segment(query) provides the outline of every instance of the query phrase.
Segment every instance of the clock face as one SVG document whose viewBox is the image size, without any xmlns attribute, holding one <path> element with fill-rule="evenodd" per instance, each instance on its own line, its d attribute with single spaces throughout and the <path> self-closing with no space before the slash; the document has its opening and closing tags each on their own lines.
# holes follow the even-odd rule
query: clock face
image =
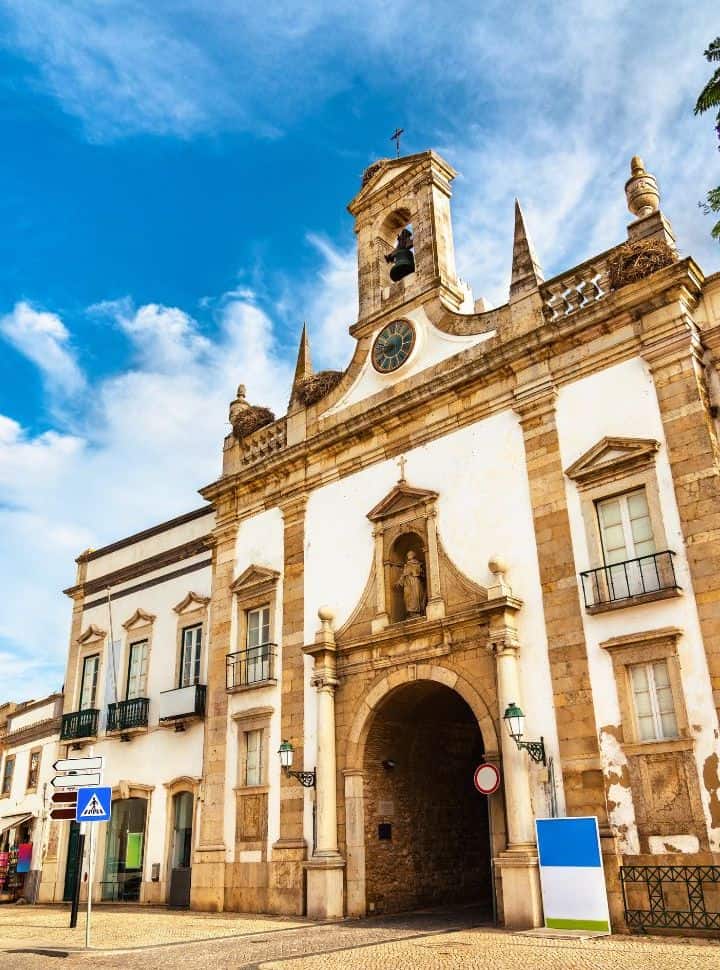
<svg viewBox="0 0 720 970">
<path fill-rule="evenodd" d="M 381 373 L 388 373 L 394 371 L 403 365 L 410 355 L 415 344 L 415 330 L 410 322 L 403 320 L 398 320 L 391 323 L 382 329 L 376 338 L 372 351 L 372 362 L 375 369 Z"/>
</svg>

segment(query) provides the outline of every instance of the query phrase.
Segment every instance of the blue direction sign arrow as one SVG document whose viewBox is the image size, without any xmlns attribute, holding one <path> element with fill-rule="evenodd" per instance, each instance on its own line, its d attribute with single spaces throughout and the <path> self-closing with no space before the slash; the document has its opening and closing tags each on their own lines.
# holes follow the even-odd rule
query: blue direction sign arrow
<svg viewBox="0 0 720 970">
<path fill-rule="evenodd" d="M 77 808 L 75 818 L 76 822 L 109 822 L 111 813 L 111 788 L 104 786 L 77 788 Z"/>
</svg>

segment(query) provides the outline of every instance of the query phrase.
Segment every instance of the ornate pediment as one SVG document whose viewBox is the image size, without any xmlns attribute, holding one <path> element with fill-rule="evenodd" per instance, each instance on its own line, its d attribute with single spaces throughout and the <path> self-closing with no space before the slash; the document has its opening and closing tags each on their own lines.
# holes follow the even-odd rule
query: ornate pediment
<svg viewBox="0 0 720 970">
<path fill-rule="evenodd" d="M 367 514 L 368 519 L 373 522 L 384 520 L 404 513 L 410 510 L 417 510 L 436 501 L 439 494 L 433 491 L 410 486 L 402 480 Z"/>
<path fill-rule="evenodd" d="M 251 564 L 235 579 L 230 588 L 231 592 L 239 594 L 250 593 L 264 586 L 277 584 L 280 576 L 279 572 L 263 566 Z"/>
<path fill-rule="evenodd" d="M 660 446 L 659 442 L 654 439 L 615 437 L 606 436 L 566 469 L 565 474 L 581 487 L 598 484 L 625 476 L 629 473 L 648 466 L 654 462 L 655 455 Z"/>
<path fill-rule="evenodd" d="M 188 611 L 206 607 L 210 601 L 210 597 L 200 595 L 191 591 L 173 609 L 176 613 L 180 614 Z"/>
<path fill-rule="evenodd" d="M 154 621 L 156 616 L 138 608 L 129 619 L 122 624 L 123 628 L 128 631 L 137 627 L 151 625 Z"/>
<path fill-rule="evenodd" d="M 77 643 L 82 644 L 98 641 L 104 641 L 107 634 L 108 633 L 92 623 L 78 638 Z"/>
</svg>

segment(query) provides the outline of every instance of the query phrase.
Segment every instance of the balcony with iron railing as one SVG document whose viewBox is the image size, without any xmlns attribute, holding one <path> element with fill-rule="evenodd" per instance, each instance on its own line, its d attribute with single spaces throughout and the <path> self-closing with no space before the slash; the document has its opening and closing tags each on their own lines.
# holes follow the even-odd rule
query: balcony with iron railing
<svg viewBox="0 0 720 970">
<path fill-rule="evenodd" d="M 275 683 L 275 663 L 277 644 L 268 643 L 226 655 L 226 686 L 228 691 L 237 690 L 271 683 Z"/>
<path fill-rule="evenodd" d="M 90 708 L 65 714 L 62 717 L 60 736 L 60 741 L 72 741 L 93 738 L 97 735 L 97 730 L 99 710 L 94 708 Z"/>
<path fill-rule="evenodd" d="M 206 685 L 194 684 L 160 692 L 159 705 L 159 725 L 173 727 L 177 730 L 183 730 L 185 721 L 202 718 L 205 713 Z"/>
<path fill-rule="evenodd" d="M 580 573 L 585 606 L 589 614 L 677 595 L 680 591 L 673 561 L 674 552 L 666 550 L 637 558 L 607 565 Z"/>
<path fill-rule="evenodd" d="M 108 705 L 107 732 L 120 732 L 124 733 L 147 728 L 148 720 L 149 699 L 145 697 L 138 697 Z"/>
</svg>

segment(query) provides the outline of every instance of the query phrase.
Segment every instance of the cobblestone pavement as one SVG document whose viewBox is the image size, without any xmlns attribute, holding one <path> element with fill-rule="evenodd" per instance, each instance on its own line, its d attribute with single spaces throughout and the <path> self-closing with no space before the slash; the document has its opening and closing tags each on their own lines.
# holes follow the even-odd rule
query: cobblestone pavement
<svg viewBox="0 0 720 970">
<path fill-rule="evenodd" d="M 389 970 L 408 967 L 412 970 L 575 970 L 719 970 L 720 964 L 720 941 L 622 937 L 587 939 L 557 939 L 509 933 L 483 924 L 482 914 L 468 908 L 337 923 L 293 925 L 281 920 L 266 919 L 263 932 L 237 933 L 231 938 L 213 938 L 199 942 L 158 945 L 155 936 L 141 949 L 107 952 L 45 951 L 30 939 L 8 945 L 0 921 L 0 959 L 4 970 L 47 970 L 59 961 L 64 970 L 106 968 L 134 969 L 191 967 L 195 970 L 222 970 L 226 968 L 257 970 Z M 131 914 L 139 921 L 146 915 L 145 929 L 151 931 L 155 920 L 197 920 L 204 923 L 229 922 L 251 925 L 257 917 L 204 916 L 199 914 L 139 913 Z"/>
<path fill-rule="evenodd" d="M 205 939 L 253 934 L 307 925 L 307 921 L 279 917 L 225 914 L 209 914 L 142 907 L 115 907 L 99 906 L 93 909 L 91 924 L 91 946 L 98 949 L 120 949 L 159 944 L 196 941 Z M 57 906 L 28 906 L 0 905 L 0 945 L 7 946 L 12 940 L 21 946 L 27 946 L 77 949 L 84 946 L 85 932 L 85 910 L 81 908 L 76 929 L 69 929 L 69 908 Z"/>
</svg>

